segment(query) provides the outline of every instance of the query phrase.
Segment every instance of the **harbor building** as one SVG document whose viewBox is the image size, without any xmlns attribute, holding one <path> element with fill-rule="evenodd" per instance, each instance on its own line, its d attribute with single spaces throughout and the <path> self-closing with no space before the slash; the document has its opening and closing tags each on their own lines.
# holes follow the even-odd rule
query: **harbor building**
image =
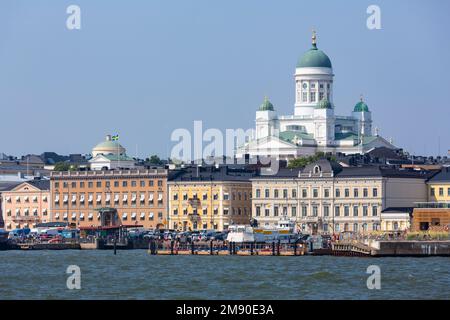
<svg viewBox="0 0 450 320">
<path fill-rule="evenodd" d="M 450 226 L 450 167 L 443 167 L 440 172 L 433 176 L 427 181 L 428 193 L 428 202 L 419 202 L 414 209 L 413 216 L 412 231 L 448 231 Z"/>
<path fill-rule="evenodd" d="M 252 186 L 249 178 L 255 177 L 255 170 L 249 169 L 242 166 L 218 166 L 199 166 L 183 168 L 173 174 L 168 183 L 169 197 L 168 205 L 169 227 L 176 230 L 185 231 L 212 229 L 220 231 L 225 230 L 232 224 L 249 224 L 251 216 L 251 198 Z"/>
<path fill-rule="evenodd" d="M 36 179 L 13 185 L 8 189 L 2 191 L 1 194 L 1 211 L 3 216 L 4 226 L 6 230 L 11 230 L 19 228 L 33 228 L 39 223 L 47 222 L 50 221 L 50 181 L 47 180 Z"/>
<path fill-rule="evenodd" d="M 269 176 L 259 176 L 252 179 L 252 216 L 261 227 L 275 227 L 280 219 L 287 218 L 295 222 L 298 228 L 303 232 L 312 234 L 323 233 L 337 233 L 345 231 L 362 232 L 381 231 L 382 213 L 386 208 L 413 207 L 415 202 L 420 201 L 427 198 L 426 186 L 425 181 L 430 176 L 429 172 L 410 170 L 401 170 L 378 166 L 344 167 L 333 161 L 322 159 L 308 165 L 300 169 L 280 169 L 276 174 Z"/>
<path fill-rule="evenodd" d="M 356 102 L 349 116 L 340 116 L 335 114 L 334 87 L 334 74 L 331 60 L 323 51 L 318 48 L 316 34 L 312 35 L 312 47 L 300 57 L 297 63 L 294 76 L 295 86 L 294 91 L 295 103 L 293 115 L 278 115 L 275 107 L 266 97 L 256 113 L 255 121 L 256 126 L 250 141 L 239 147 L 236 152 L 237 157 L 242 157 L 247 154 L 252 157 L 259 156 L 272 156 L 281 159 L 288 159 L 323 152 L 353 154 L 364 154 L 375 148 L 382 147 L 393 149 L 397 149 L 392 142 L 388 141 L 379 134 L 378 128 L 373 128 L 372 111 L 362 97 Z"/>
<path fill-rule="evenodd" d="M 167 177 L 168 173 L 166 169 L 158 168 L 156 169 L 93 170 L 89 171 L 82 171 L 52 172 L 50 177 L 51 207 L 51 221 L 60 222 L 66 222 L 77 227 L 91 227 L 121 225 L 128 226 L 141 226 L 147 228 L 161 228 L 167 224 Z"/>
</svg>

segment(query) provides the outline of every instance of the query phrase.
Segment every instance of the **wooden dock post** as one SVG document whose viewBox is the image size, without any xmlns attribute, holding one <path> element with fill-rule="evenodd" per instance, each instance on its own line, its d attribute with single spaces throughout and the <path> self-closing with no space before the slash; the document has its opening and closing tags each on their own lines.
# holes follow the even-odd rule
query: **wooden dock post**
<svg viewBox="0 0 450 320">
<path fill-rule="evenodd" d="M 275 256 L 275 243 L 273 240 L 272 245 L 272 255 Z"/>
<path fill-rule="evenodd" d="M 210 240 L 210 254 L 213 255 L 213 240 Z"/>
</svg>

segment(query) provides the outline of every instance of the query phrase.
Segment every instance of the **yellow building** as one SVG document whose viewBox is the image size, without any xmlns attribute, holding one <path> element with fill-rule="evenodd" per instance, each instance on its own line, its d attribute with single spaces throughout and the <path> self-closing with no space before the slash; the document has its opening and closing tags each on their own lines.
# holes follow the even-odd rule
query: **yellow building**
<svg viewBox="0 0 450 320">
<path fill-rule="evenodd" d="M 185 168 L 173 173 L 168 183 L 169 195 L 169 218 L 169 228 L 181 231 L 206 230 L 215 230 L 219 231 L 226 230 L 230 225 L 237 224 L 249 224 L 251 216 L 251 184 L 250 179 L 253 175 L 252 172 L 242 168 L 232 168 L 225 166 L 219 167 L 193 167 Z"/>
<path fill-rule="evenodd" d="M 414 210 L 413 214 L 412 231 L 426 231 L 430 230 L 437 231 L 448 231 L 450 224 L 450 167 L 445 167 L 438 173 L 427 181 L 428 191 L 428 202 L 424 202 L 418 203 L 416 208 Z"/>
</svg>

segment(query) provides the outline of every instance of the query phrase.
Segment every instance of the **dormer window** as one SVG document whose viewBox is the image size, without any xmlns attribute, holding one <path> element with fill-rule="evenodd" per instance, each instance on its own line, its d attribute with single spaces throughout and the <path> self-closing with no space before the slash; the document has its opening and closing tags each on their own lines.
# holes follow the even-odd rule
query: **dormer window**
<svg viewBox="0 0 450 320">
<path fill-rule="evenodd" d="M 314 168 L 314 174 L 319 174 L 321 171 L 320 165 L 319 167 L 317 164 Z"/>
</svg>

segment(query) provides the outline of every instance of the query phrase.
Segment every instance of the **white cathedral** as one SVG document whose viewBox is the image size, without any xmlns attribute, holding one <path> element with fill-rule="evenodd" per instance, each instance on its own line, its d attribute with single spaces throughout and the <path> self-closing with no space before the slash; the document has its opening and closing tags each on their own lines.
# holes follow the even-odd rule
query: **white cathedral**
<svg viewBox="0 0 450 320">
<path fill-rule="evenodd" d="M 241 157 L 247 154 L 251 156 L 274 156 L 280 159 L 287 159 L 314 154 L 318 151 L 335 153 L 339 152 L 347 154 L 364 154 L 378 147 L 386 147 L 392 149 L 397 149 L 392 143 L 379 136 L 377 128 L 373 133 L 372 124 L 372 117 L 368 107 L 362 100 L 355 105 L 351 116 L 338 116 L 334 114 L 333 93 L 333 71 L 331 61 L 325 53 L 317 48 L 315 32 L 312 38 L 312 48 L 303 55 L 298 61 L 295 72 L 295 104 L 294 115 L 282 116 L 277 115 L 273 105 L 266 97 L 256 114 L 256 128 L 248 142 L 236 150 L 236 156 Z"/>
</svg>

